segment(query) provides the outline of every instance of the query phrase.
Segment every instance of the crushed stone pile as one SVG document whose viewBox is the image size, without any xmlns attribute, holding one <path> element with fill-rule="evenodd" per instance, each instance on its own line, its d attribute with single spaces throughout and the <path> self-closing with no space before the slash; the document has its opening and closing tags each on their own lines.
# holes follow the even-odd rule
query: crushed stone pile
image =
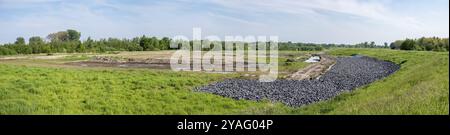
<svg viewBox="0 0 450 135">
<path fill-rule="evenodd" d="M 273 82 L 260 82 L 257 80 L 231 79 L 196 88 L 197 91 L 206 92 L 236 99 L 258 100 L 267 99 L 274 101 L 278 101 L 294 107 L 308 104 L 323 100 L 326 100 L 336 96 L 345 91 L 350 91 L 358 87 L 368 84 L 385 77 L 393 73 L 401 67 L 393 63 L 364 56 L 354 56 L 352 57 L 338 57 L 334 66 L 318 79 L 308 80 L 277 80 Z"/>
</svg>

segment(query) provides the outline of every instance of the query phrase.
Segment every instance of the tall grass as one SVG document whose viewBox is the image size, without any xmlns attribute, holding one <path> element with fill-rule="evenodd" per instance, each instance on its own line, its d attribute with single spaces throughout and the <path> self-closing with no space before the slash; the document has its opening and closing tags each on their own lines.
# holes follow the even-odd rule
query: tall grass
<svg viewBox="0 0 450 135">
<path fill-rule="evenodd" d="M 240 114 L 242 111 L 254 106 L 265 106 L 270 103 L 258 103 L 251 101 L 239 101 L 214 95 L 191 91 L 196 86 L 202 85 L 234 76 L 235 75 L 211 74 L 201 73 L 161 71 L 155 70 L 107 70 L 52 68 L 37 67 L 15 66 L 0 64 L 0 114 Z"/>
<path fill-rule="evenodd" d="M 449 52 L 429 52 L 407 51 L 401 51 L 382 49 L 337 49 L 329 51 L 330 54 L 342 56 L 349 56 L 355 54 L 359 54 L 374 57 L 385 60 L 394 62 L 401 65 L 401 69 L 392 75 L 388 77 L 361 88 L 355 90 L 355 91 L 343 94 L 331 100 L 303 107 L 292 112 L 292 113 L 309 114 L 399 114 L 440 114 L 449 115 Z"/>
</svg>

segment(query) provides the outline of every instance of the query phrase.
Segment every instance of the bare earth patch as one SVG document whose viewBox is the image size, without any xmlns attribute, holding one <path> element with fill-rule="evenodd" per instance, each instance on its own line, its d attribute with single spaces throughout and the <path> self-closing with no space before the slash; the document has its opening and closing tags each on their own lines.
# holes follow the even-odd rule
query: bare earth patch
<svg viewBox="0 0 450 135">
<path fill-rule="evenodd" d="M 170 63 L 168 59 L 150 58 L 145 59 L 135 58 L 128 58 L 124 59 L 106 56 L 96 56 L 91 59 L 92 60 L 86 61 L 74 62 L 66 63 L 66 64 L 75 66 L 90 67 L 110 67 L 131 68 L 145 68 L 164 69 L 169 69 L 170 67 Z"/>
<path fill-rule="evenodd" d="M 325 54 L 318 54 L 321 59 L 320 60 L 320 61 L 314 64 L 310 65 L 303 69 L 301 69 L 298 71 L 290 75 L 287 79 L 292 80 L 299 80 L 312 79 L 320 77 L 322 75 L 328 70 L 336 63 L 336 59 L 335 58 Z"/>
<path fill-rule="evenodd" d="M 24 59 L 58 59 L 63 58 L 67 56 L 70 56 L 68 55 L 48 55 L 50 56 L 44 55 L 30 55 L 26 56 L 12 56 L 0 57 L 0 60 L 9 60 Z"/>
</svg>

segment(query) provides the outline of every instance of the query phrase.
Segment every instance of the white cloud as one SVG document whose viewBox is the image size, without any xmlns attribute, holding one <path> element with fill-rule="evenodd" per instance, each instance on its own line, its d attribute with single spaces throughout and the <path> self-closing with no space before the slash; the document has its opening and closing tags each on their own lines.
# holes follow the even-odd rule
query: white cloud
<svg viewBox="0 0 450 135">
<path fill-rule="evenodd" d="M 211 2 L 233 10 L 242 10 L 252 12 L 279 12 L 283 13 L 296 14 L 317 17 L 324 17 L 323 14 L 317 12 L 325 11 L 338 13 L 350 16 L 360 17 L 364 19 L 369 19 L 373 21 L 377 21 L 388 24 L 410 29 L 413 28 L 417 29 L 421 27 L 422 24 L 416 18 L 409 16 L 404 16 L 398 15 L 388 9 L 384 4 L 388 2 L 384 1 L 373 1 L 351 0 L 276 0 L 278 1 L 270 0 L 248 0 L 244 1 L 236 0 L 213 0 L 209 2 Z"/>
<path fill-rule="evenodd" d="M 281 40 L 288 40 L 306 42 L 341 43 L 354 43 L 366 41 L 376 41 L 380 43 L 413 36 L 433 36 L 433 34 L 448 35 L 448 31 L 441 31 L 443 27 L 448 29 L 448 8 L 446 12 L 446 22 L 435 18 L 442 18 L 442 13 L 424 14 L 431 16 L 426 18 L 413 14 L 400 14 L 389 6 L 391 0 L 273 0 L 247 0 L 243 1 L 233 0 L 205 0 L 191 1 L 187 0 L 165 1 L 142 1 L 138 4 L 105 0 L 58 2 L 60 0 L 0 0 L 0 10 L 20 11 L 17 15 L 13 13 L 7 18 L 0 19 L 0 43 L 11 42 L 18 36 L 28 37 L 37 35 L 45 37 L 48 33 L 71 28 L 81 31 L 84 39 L 90 36 L 97 38 L 105 38 L 109 37 L 126 38 L 143 35 L 158 36 L 190 35 L 193 27 L 202 27 L 204 32 L 221 36 L 228 35 L 279 35 Z"/>
</svg>

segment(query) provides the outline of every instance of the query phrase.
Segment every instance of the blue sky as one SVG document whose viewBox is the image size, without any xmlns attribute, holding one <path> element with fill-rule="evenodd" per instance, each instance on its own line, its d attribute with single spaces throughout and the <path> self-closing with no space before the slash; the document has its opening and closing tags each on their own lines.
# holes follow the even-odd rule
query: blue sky
<svg viewBox="0 0 450 135">
<path fill-rule="evenodd" d="M 391 42 L 397 39 L 412 38 L 427 36 L 449 37 L 449 0 L 443 0 L 156 0 L 152 1 L 136 0 L 79 0 L 75 1 L 63 0 L 0 0 L 0 43 L 14 42 L 16 37 L 22 36 L 28 39 L 31 36 L 37 36 L 46 37 L 49 33 L 69 29 L 75 29 L 82 32 L 82 40 L 89 36 L 96 39 L 109 37 L 124 38 L 130 38 L 143 35 L 162 37 L 163 36 L 172 37 L 178 35 L 192 36 L 192 27 L 202 27 L 202 36 L 216 35 L 222 38 L 228 35 L 233 36 L 240 35 L 244 36 L 253 35 L 257 36 L 264 35 L 268 36 L 272 35 L 279 36 L 279 40 L 286 41 L 323 43 L 357 43 L 367 41 L 375 41 L 379 44 L 386 42 Z"/>
</svg>

